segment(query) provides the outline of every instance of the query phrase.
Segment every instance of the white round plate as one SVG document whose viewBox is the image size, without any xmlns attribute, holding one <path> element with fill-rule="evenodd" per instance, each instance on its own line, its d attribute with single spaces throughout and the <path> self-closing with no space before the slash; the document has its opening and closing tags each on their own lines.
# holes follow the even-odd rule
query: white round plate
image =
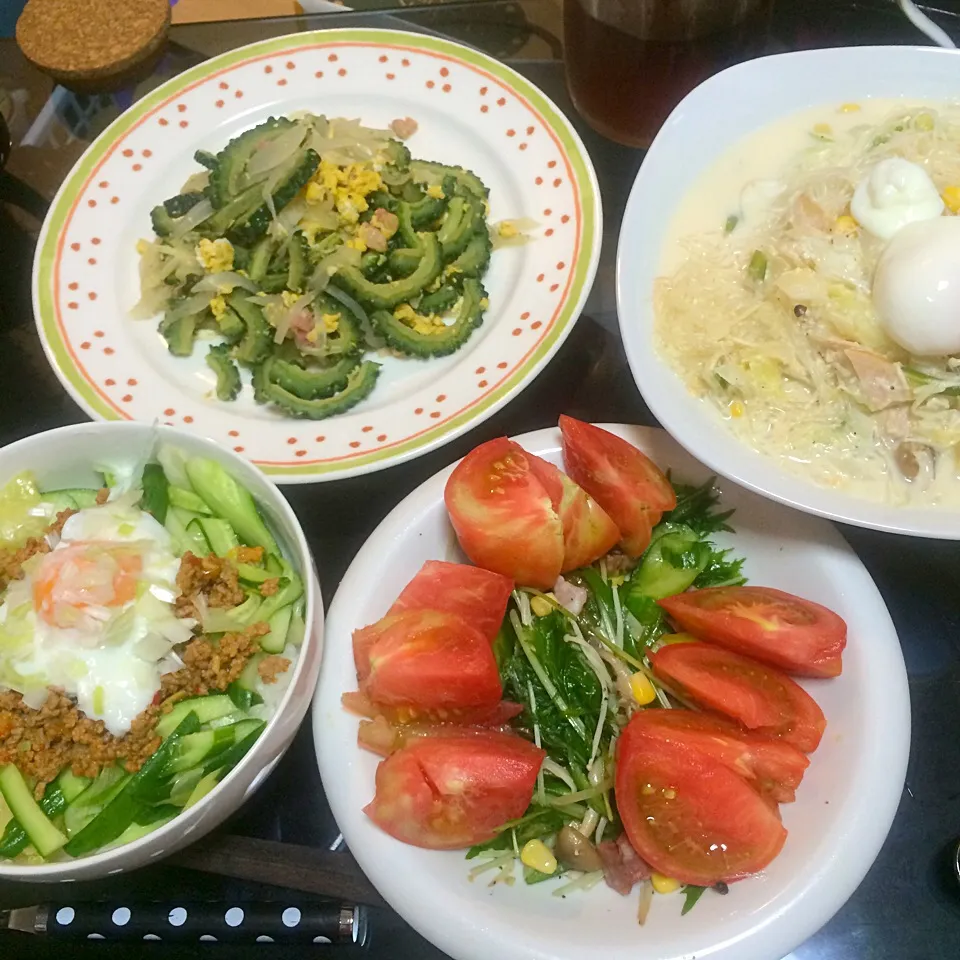
<svg viewBox="0 0 960 960">
<path fill-rule="evenodd" d="M 601 209 L 596 177 L 584 146 L 562 113 L 524 77 L 484 54 L 438 38 L 383 30 L 328 30 L 270 39 L 215 57 L 163 84 L 126 111 L 89 148 L 66 179 L 52 205 L 38 242 L 33 275 L 34 312 L 47 356 L 70 395 L 93 417 L 166 422 L 211 438 L 239 452 L 284 483 L 342 478 L 386 467 L 431 450 L 490 416 L 534 378 L 566 338 L 591 287 L 600 253 Z M 214 379 L 199 348 L 187 359 L 170 357 L 153 321 L 132 321 L 127 314 L 139 297 L 137 239 L 152 236 L 148 212 L 200 168 L 192 159 L 196 149 L 220 149 L 231 137 L 271 116 L 305 109 L 358 119 L 377 128 L 405 115 L 417 119 L 420 129 L 408 143 L 414 155 L 474 169 L 490 189 L 490 221 L 527 217 L 537 222 L 532 243 L 496 251 L 484 280 L 491 302 L 483 325 L 457 354 L 428 361 L 386 358 L 374 394 L 348 413 L 319 422 L 291 419 L 254 403 L 249 385 L 237 401 L 223 404 L 210 397 Z"/>
<path fill-rule="evenodd" d="M 747 135 L 805 108 L 902 96 L 917 101 L 956 101 L 960 53 L 929 47 L 847 47 L 780 54 L 739 64 L 706 80 L 679 104 L 662 127 L 643 162 L 630 195 L 621 228 L 617 262 L 617 301 L 621 332 L 631 370 L 646 403 L 662 425 L 692 454 L 716 471 L 760 493 L 806 511 L 856 525 L 924 537 L 960 539 L 960 510 L 932 507 L 894 507 L 822 487 L 786 471 L 775 461 L 735 438 L 710 402 L 694 397 L 654 347 L 653 285 L 660 272 L 661 253 L 671 220 L 682 198 L 706 169 Z"/>
<path fill-rule="evenodd" d="M 743 570 L 751 582 L 782 588 L 825 604 L 847 619 L 849 636 L 841 678 L 803 682 L 823 708 L 829 726 L 793 803 L 781 807 L 789 835 L 783 852 L 763 874 L 733 885 L 728 896 L 705 895 L 690 914 L 680 918 L 681 896 L 656 897 L 645 927 L 637 926 L 637 896 L 621 897 L 604 886 L 562 899 L 550 895 L 556 883 L 489 887 L 483 875 L 471 884 L 463 853 L 427 851 L 400 843 L 379 830 L 361 811 L 373 796 L 377 758 L 356 746 L 358 719 L 341 709 L 340 694 L 357 688 L 350 633 L 378 619 L 427 559 L 462 560 L 445 512 L 442 492 L 452 467 L 438 473 L 399 504 L 368 539 L 343 579 L 328 614 L 325 656 L 313 709 L 314 738 L 324 789 L 349 849 L 383 896 L 414 928 L 456 960 L 582 960 L 586 957 L 625 960 L 779 960 L 824 924 L 853 892 L 876 856 L 893 820 L 905 775 L 910 735 L 909 693 L 899 642 L 883 601 L 864 567 L 829 523 L 787 509 L 730 484 L 720 484 L 723 505 L 734 509 L 735 535 L 722 538 L 748 559 Z M 711 475 L 662 431 L 630 426 L 609 426 L 683 481 L 702 482 Z M 551 428 L 516 438 L 526 449 L 562 466 L 559 431 Z"/>
</svg>

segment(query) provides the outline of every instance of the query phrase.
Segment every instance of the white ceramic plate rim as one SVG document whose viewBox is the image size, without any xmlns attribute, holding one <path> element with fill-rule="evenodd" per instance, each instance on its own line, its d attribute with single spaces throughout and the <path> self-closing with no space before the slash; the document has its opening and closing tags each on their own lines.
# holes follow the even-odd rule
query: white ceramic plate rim
<svg viewBox="0 0 960 960">
<path fill-rule="evenodd" d="M 339 702 L 343 689 L 353 689 L 351 631 L 360 626 L 358 610 L 372 590 L 379 590 L 386 552 L 400 550 L 417 535 L 417 520 L 442 502 L 444 485 L 455 464 L 424 482 L 391 512 L 363 545 L 342 581 L 328 613 L 326 655 L 313 708 L 313 728 L 319 766 L 327 797 L 350 851 L 386 900 L 421 934 L 457 960 L 580 960 L 583 954 L 561 942 L 541 943 L 519 924 L 511 926 L 482 905 L 482 887 L 470 899 L 478 905 L 469 913 L 448 891 L 421 874 L 420 864 L 404 871 L 398 843 L 370 826 L 360 808 L 373 794 L 372 776 L 361 797 L 349 784 L 355 766 L 368 758 L 355 744 L 356 720 L 343 712 Z M 718 934 L 696 945 L 695 957 L 716 960 L 779 960 L 823 925 L 853 893 L 879 851 L 897 810 L 909 752 L 910 714 L 906 673 L 896 633 L 877 588 L 855 554 L 829 524 L 756 500 L 754 495 L 734 487 L 723 494 L 743 512 L 752 499 L 758 508 L 776 512 L 843 573 L 843 597 L 855 601 L 861 635 L 852 641 L 871 644 L 868 660 L 871 735 L 860 759 L 864 783 L 828 855 L 809 865 L 804 873 L 776 892 L 776 909 L 762 908 L 731 937 Z M 683 476 L 693 462 L 663 431 L 619 425 L 603 425 L 649 451 L 655 445 L 661 464 L 674 464 Z M 686 960 L 694 954 L 660 953 L 648 930 L 637 929 L 636 943 L 605 943 L 598 937 L 596 949 L 610 960 Z M 549 428 L 516 438 L 529 451 L 547 456 L 560 450 L 559 430 Z M 614 898 L 617 912 L 635 910 L 634 900 Z M 610 894 L 600 889 L 586 896 Z M 804 803 L 802 784 L 797 805 Z"/>
<path fill-rule="evenodd" d="M 681 101 L 660 130 L 644 160 L 630 194 L 621 227 L 616 267 L 617 301 L 621 333 L 630 367 L 644 399 L 660 423 L 693 455 L 719 473 L 763 495 L 805 511 L 855 525 L 902 534 L 945 539 L 960 539 L 960 510 L 916 507 L 895 508 L 824 488 L 789 473 L 733 435 L 707 402 L 694 398 L 654 348 L 652 291 L 665 232 L 676 205 L 675 194 L 682 191 L 728 147 L 752 130 L 807 107 L 897 95 L 920 100 L 955 100 L 960 58 L 959 52 L 929 47 L 890 46 L 826 49 L 778 54 L 738 64 L 708 79 Z M 682 140 L 694 124 L 699 132 L 699 148 L 694 154 Z"/>
</svg>

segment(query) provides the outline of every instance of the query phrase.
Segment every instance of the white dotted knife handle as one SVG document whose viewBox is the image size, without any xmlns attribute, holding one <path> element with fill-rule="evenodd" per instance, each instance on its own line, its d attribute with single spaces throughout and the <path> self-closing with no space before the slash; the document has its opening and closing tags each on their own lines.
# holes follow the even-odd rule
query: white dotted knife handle
<svg viewBox="0 0 960 960">
<path fill-rule="evenodd" d="M 365 919 L 362 907 L 320 903 L 240 903 L 202 901 L 190 903 L 149 902 L 130 905 L 96 902 L 67 905 L 56 904 L 39 907 L 34 930 L 59 939 L 82 940 L 156 940 L 180 942 L 310 943 L 363 942 Z"/>
</svg>

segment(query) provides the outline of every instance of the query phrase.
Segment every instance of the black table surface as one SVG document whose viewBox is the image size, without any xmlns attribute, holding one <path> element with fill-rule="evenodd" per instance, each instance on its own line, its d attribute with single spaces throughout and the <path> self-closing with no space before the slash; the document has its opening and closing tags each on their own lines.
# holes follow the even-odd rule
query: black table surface
<svg viewBox="0 0 960 960">
<path fill-rule="evenodd" d="M 935 960 L 960 957 L 960 888 L 946 880 L 943 853 L 960 831 L 960 598 L 956 585 L 958 550 L 952 543 L 899 537 L 845 526 L 840 530 L 875 578 L 899 632 L 909 675 L 912 706 L 912 745 L 907 781 L 895 822 L 880 855 L 855 895 L 821 931 L 792 953 L 789 960 Z M 485 439 L 554 425 L 561 411 L 588 420 L 655 424 L 628 371 L 613 314 L 613 255 L 625 198 L 643 154 L 611 144 L 588 129 L 577 117 L 565 93 L 562 61 L 549 59 L 509 61 L 547 92 L 576 123 L 597 167 L 605 214 L 604 255 L 593 296 L 568 341 L 538 379 L 498 414 L 463 437 L 412 462 L 356 480 L 284 488 L 317 556 L 324 598 L 329 602 L 350 560 L 386 513 L 425 479 Z M 5 443 L 45 429 L 85 419 L 50 371 L 38 342 L 30 307 L 30 274 L 34 232 L 0 208 L 0 442 Z M 125 957 L 141 956 L 250 958 L 283 953 L 284 957 L 368 955 L 389 960 L 431 960 L 443 957 L 389 909 L 370 910 L 370 934 L 364 946 L 294 947 L 94 943 L 63 946 L 24 934 L 0 933 L 0 958 Z M 306 723 L 278 768 L 254 798 L 221 829 L 237 834 L 327 848 L 339 837 L 317 773 L 311 731 Z M 64 887 L 0 883 L 0 909 L 31 903 L 107 899 L 186 899 L 278 900 L 293 896 L 279 888 L 225 879 L 160 863 L 129 874 Z M 890 2 L 835 2 L 779 3 L 766 49 L 876 42 L 920 42 Z M 524 19 L 532 3 L 475 5 L 403 12 L 401 26 L 436 30 L 509 56 L 510 43 L 502 25 Z M 368 16 L 326 17 L 329 26 L 371 22 Z M 960 37 L 960 22 L 948 12 L 940 19 Z M 240 45 L 250 24 L 207 29 L 236 29 Z M 548 49 L 557 51 L 556 37 L 547 34 Z M 376 23 L 399 16 L 378 12 Z"/>
</svg>

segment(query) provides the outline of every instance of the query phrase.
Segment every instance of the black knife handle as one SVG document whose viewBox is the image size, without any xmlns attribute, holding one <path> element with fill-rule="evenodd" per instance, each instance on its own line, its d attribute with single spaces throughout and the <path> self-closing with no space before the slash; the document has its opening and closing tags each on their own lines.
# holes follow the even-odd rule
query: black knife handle
<svg viewBox="0 0 960 960">
<path fill-rule="evenodd" d="M 363 907 L 326 903 L 201 901 L 189 902 L 164 901 L 129 904 L 118 902 L 97 902 L 49 905 L 43 909 L 47 917 L 37 917 L 36 931 L 59 939 L 86 940 L 196 942 L 329 943 L 363 941 Z"/>
</svg>

